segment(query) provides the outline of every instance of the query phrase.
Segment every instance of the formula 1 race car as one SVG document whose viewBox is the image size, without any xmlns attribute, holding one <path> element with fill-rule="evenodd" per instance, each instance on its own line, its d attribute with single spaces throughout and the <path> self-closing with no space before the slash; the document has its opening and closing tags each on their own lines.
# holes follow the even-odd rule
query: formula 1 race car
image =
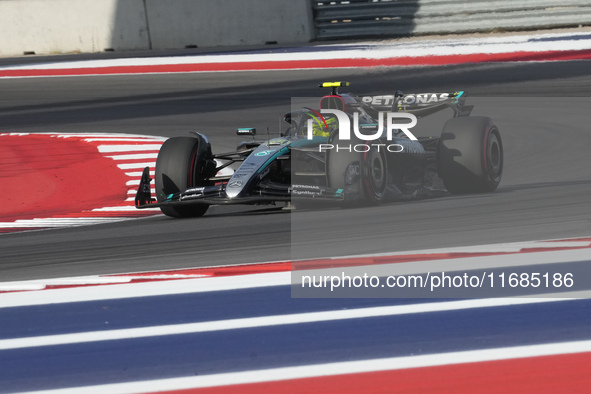
<svg viewBox="0 0 591 394">
<path fill-rule="evenodd" d="M 500 132 L 490 118 L 469 116 L 473 107 L 465 104 L 465 92 L 405 94 L 399 91 L 392 95 L 358 97 L 337 92 L 339 87 L 348 86 L 348 82 L 327 82 L 319 86 L 332 89 L 332 93 L 321 98 L 319 108 L 303 107 L 286 114 L 283 118 L 289 127 L 280 137 L 256 142 L 256 129 L 238 128 L 237 135 L 252 136 L 253 140 L 240 143 L 234 152 L 212 154 L 211 144 L 205 135 L 197 133 L 184 137 L 173 137 L 164 142 L 158 155 L 155 170 L 155 200 L 151 194 L 149 169 L 145 167 L 135 200 L 137 209 L 159 207 L 164 214 L 174 217 L 195 217 L 204 215 L 211 204 L 273 204 L 277 202 L 291 203 L 300 199 L 332 201 L 338 204 L 376 204 L 393 199 L 405 199 L 419 196 L 432 189 L 437 180 L 450 193 L 477 193 L 494 191 L 500 182 L 503 168 L 503 150 Z M 451 116 L 428 137 L 416 137 L 411 130 L 421 120 L 450 109 Z M 237 167 L 231 175 L 222 175 L 221 169 Z"/>
</svg>

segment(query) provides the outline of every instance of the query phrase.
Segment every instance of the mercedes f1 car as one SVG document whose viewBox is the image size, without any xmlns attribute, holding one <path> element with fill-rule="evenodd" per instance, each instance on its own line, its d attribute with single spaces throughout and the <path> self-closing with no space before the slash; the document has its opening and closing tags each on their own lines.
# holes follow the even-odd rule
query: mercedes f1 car
<svg viewBox="0 0 591 394">
<path fill-rule="evenodd" d="M 473 107 L 465 104 L 465 92 L 405 94 L 399 91 L 389 96 L 360 97 L 338 92 L 339 87 L 348 86 L 348 82 L 327 82 L 319 86 L 333 89 L 331 93 L 321 98 L 319 108 L 306 107 L 292 111 L 283 117 L 289 128 L 280 137 L 257 141 L 255 128 L 238 128 L 237 135 L 252 136 L 253 140 L 240 143 L 235 151 L 214 154 L 207 136 L 199 133 L 167 139 L 159 150 L 155 170 L 155 198 L 152 198 L 149 169 L 145 167 L 135 199 L 137 209 L 159 207 L 164 214 L 174 217 L 195 217 L 204 215 L 211 204 L 274 204 L 280 202 L 291 203 L 300 199 L 333 201 L 338 204 L 378 204 L 387 200 L 412 198 L 432 189 L 435 182 L 442 183 L 449 193 L 477 193 L 494 191 L 500 182 L 503 169 L 503 148 L 499 130 L 490 118 L 470 116 Z M 410 129 L 419 120 L 451 108 L 451 116 L 427 137 L 416 137 Z M 232 174 L 222 175 L 225 168 L 234 168 Z"/>
</svg>

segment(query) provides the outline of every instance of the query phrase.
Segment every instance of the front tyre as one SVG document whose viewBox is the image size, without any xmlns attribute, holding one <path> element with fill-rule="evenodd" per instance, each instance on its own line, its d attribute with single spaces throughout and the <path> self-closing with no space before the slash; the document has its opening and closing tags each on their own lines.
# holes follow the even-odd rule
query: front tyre
<svg viewBox="0 0 591 394">
<path fill-rule="evenodd" d="M 371 204 L 377 204 L 383 201 L 386 195 L 388 179 L 388 167 L 385 152 L 382 150 L 378 151 L 375 147 L 371 147 L 368 152 L 365 152 L 363 157 L 364 169 L 364 175 L 362 179 L 362 183 L 365 199 Z"/>
<path fill-rule="evenodd" d="M 365 145 L 369 147 L 366 151 L 340 148 L 340 150 L 333 149 L 327 152 L 326 164 L 327 184 L 332 188 L 344 190 L 347 203 L 351 205 L 373 205 L 381 203 L 385 199 L 388 183 L 388 168 L 386 155 L 384 150 L 380 150 L 361 141 L 357 140 L 358 144 L 353 144 L 349 141 L 345 141 L 344 147 Z M 339 143 L 337 135 L 329 142 L 336 147 Z"/>
<path fill-rule="evenodd" d="M 206 185 L 203 172 L 203 164 L 211 153 L 209 145 L 201 138 L 185 137 L 174 137 L 165 141 L 160 150 L 157 158 L 155 174 L 155 189 L 158 202 L 163 202 L 170 195 L 187 189 L 191 187 L 197 187 Z M 160 206 L 161 210 L 165 215 L 178 218 L 199 217 L 205 214 L 209 206 L 204 204 L 184 206 Z"/>
<path fill-rule="evenodd" d="M 478 193 L 495 191 L 501 180 L 503 169 L 503 148 L 500 133 L 497 127 L 489 117 L 462 117 L 450 119 L 446 122 L 439 142 L 438 153 L 438 159 L 439 175 L 442 179 L 448 191 L 455 194 L 464 193 Z"/>
</svg>

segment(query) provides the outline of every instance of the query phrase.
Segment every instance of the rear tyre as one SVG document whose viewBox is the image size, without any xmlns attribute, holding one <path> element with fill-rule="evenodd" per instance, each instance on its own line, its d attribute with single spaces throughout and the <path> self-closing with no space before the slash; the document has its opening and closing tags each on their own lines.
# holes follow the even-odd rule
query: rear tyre
<svg viewBox="0 0 591 394">
<path fill-rule="evenodd" d="M 455 194 L 464 193 L 478 193 L 495 191 L 501 180 L 503 169 L 503 148 L 499 130 L 490 118 L 484 117 L 463 117 L 450 119 L 445 125 L 439 142 L 438 157 L 439 175 L 442 179 L 448 191 Z"/>
<path fill-rule="evenodd" d="M 155 189 L 158 202 L 162 202 L 170 195 L 192 187 L 206 186 L 207 182 L 202 171 L 204 161 L 211 152 L 209 147 L 201 146 L 205 144 L 203 139 L 188 137 L 174 137 L 165 141 L 159 152 L 156 164 L 155 179 Z M 185 206 L 160 206 L 161 212 L 168 216 L 179 218 L 198 217 L 203 216 L 208 209 L 209 205 L 200 204 Z"/>
</svg>

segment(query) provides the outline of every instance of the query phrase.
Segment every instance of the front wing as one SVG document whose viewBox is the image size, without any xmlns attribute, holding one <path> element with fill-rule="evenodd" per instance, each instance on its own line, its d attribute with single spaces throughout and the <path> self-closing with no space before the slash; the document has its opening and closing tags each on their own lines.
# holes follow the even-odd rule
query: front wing
<svg viewBox="0 0 591 394">
<path fill-rule="evenodd" d="M 307 199 L 345 201 L 347 194 L 345 190 L 313 185 L 287 185 L 270 182 L 260 183 L 244 196 L 229 198 L 224 191 L 228 182 L 221 182 L 215 185 L 190 188 L 167 196 L 165 200 L 159 202 L 152 197 L 150 184 L 152 180 L 149 174 L 149 170 L 147 166 L 143 172 L 135 199 L 135 207 L 139 209 L 152 208 L 166 206 L 174 206 L 198 204 L 213 205 L 248 204 L 269 204 L 282 201 L 288 202 L 294 199 Z"/>
</svg>

